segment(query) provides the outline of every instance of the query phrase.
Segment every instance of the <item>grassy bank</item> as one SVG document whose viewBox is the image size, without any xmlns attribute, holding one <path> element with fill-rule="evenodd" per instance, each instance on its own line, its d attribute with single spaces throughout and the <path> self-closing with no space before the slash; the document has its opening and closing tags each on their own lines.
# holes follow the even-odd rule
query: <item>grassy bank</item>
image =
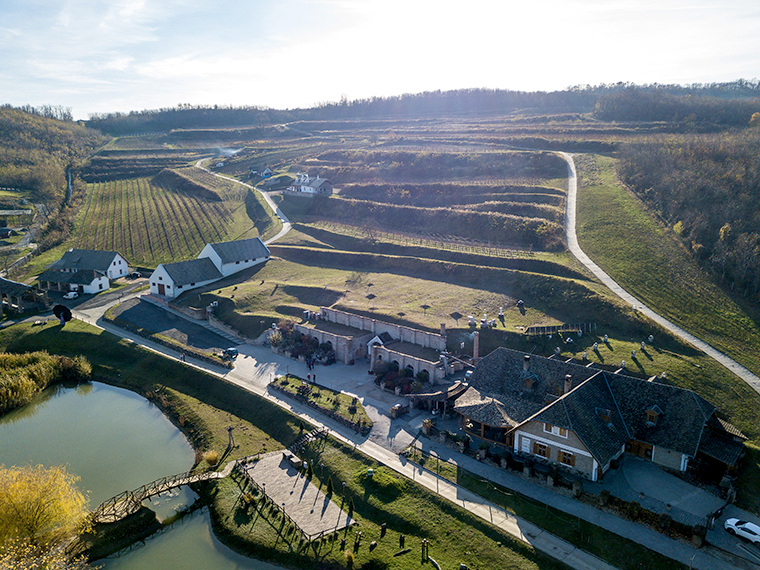
<svg viewBox="0 0 760 570">
<path fill-rule="evenodd" d="M 471 491 L 515 515 L 540 525 L 545 530 L 578 546 L 622 570 L 636 570 L 642 568 L 653 570 L 668 570 L 686 567 L 669 558 L 649 550 L 634 542 L 571 515 L 550 507 L 489 481 L 483 479 L 465 470 L 453 463 L 436 460 L 417 451 L 410 452 L 409 459 L 462 487 Z"/>
<path fill-rule="evenodd" d="M 227 426 L 234 426 L 235 441 L 238 445 L 227 458 L 232 459 L 257 453 L 281 449 L 296 439 L 300 431 L 300 418 L 222 379 L 176 361 L 168 359 L 75 319 L 62 327 L 34 327 L 28 324 L 20 324 L 0 330 L 0 349 L 10 352 L 26 352 L 45 345 L 51 353 L 67 356 L 85 355 L 92 364 L 93 378 L 132 390 L 149 398 L 162 408 L 176 425 L 182 428 L 198 451 L 216 450 L 221 454 L 227 446 L 228 438 Z"/>
<path fill-rule="evenodd" d="M 637 198 L 619 184 L 614 172 L 614 159 L 598 156 L 586 156 L 576 159 L 580 182 L 578 201 L 578 235 L 581 248 L 603 269 L 624 288 L 656 311 L 756 372 L 760 372 L 760 324 L 754 320 L 698 267 L 676 239 L 671 230 L 658 222 Z"/>
<path fill-rule="evenodd" d="M 282 518 L 257 504 L 253 509 L 245 510 L 239 500 L 241 487 L 234 479 L 216 483 L 207 495 L 215 506 L 214 524 L 216 533 L 226 542 L 243 552 L 291 567 L 304 568 L 323 568 L 406 569 L 423 563 L 420 558 L 420 544 L 423 537 L 430 542 L 429 553 L 443 568 L 456 568 L 463 562 L 470 568 L 560 569 L 566 566 L 532 549 L 459 507 L 445 500 L 410 480 L 403 478 L 347 445 L 331 438 L 304 451 L 304 457 L 325 467 L 315 470 L 312 482 L 326 492 L 328 478 L 332 478 L 334 487 L 343 489 L 341 483 L 345 482 L 345 500 L 337 490 L 332 499 L 346 511 L 353 502 L 353 516 L 358 524 L 310 544 L 302 541 L 299 534 L 292 531 Z M 407 553 L 394 556 L 403 549 L 399 545 L 399 534 L 405 535 L 405 546 L 412 549 Z M 356 531 L 363 532 L 360 548 L 353 548 Z M 372 479 L 365 476 L 369 468 L 375 470 Z M 341 540 L 346 538 L 346 547 L 341 549 Z M 385 533 L 380 529 L 383 523 L 387 524 Z M 376 540 L 376 547 L 369 547 Z"/>
</svg>

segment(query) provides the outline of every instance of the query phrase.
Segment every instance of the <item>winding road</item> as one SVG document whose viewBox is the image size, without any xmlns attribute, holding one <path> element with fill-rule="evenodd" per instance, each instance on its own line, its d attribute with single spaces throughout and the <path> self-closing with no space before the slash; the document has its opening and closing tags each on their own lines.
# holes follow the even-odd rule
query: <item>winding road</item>
<svg viewBox="0 0 760 570">
<path fill-rule="evenodd" d="M 568 172 L 568 186 L 566 220 L 566 238 L 570 252 L 603 283 L 619 297 L 649 318 L 680 338 L 712 358 L 738 376 L 760 394 L 760 378 L 749 370 L 703 341 L 656 313 L 642 302 L 626 291 L 587 256 L 581 249 L 578 243 L 576 231 L 577 174 L 574 161 L 571 154 L 565 153 L 557 153 L 567 162 Z"/>
<path fill-rule="evenodd" d="M 213 172 L 202 166 L 202 162 L 207 159 L 201 159 L 196 162 L 195 167 L 220 178 L 242 185 L 259 193 L 264 199 L 268 205 L 283 224 L 282 229 L 274 236 L 263 242 L 267 245 L 279 239 L 285 235 L 291 230 L 292 226 L 289 220 L 271 198 L 268 194 L 258 189 L 251 185 L 234 178 L 226 176 Z"/>
</svg>

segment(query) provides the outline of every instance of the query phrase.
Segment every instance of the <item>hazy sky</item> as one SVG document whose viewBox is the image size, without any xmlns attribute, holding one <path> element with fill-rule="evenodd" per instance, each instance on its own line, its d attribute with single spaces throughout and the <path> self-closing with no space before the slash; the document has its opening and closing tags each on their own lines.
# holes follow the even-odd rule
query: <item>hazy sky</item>
<svg viewBox="0 0 760 570">
<path fill-rule="evenodd" d="M 344 93 L 349 99 L 458 88 L 485 87 L 531 91 L 563 89 L 572 85 L 630 81 L 638 83 L 687 83 L 752 79 L 760 76 L 760 2 L 756 0 L 457 0 L 205 0 L 0 0 L 0 103 L 71 106 L 76 118 L 87 118 L 89 113 L 170 107 L 179 104 L 261 105 L 278 108 L 306 107 L 322 101 L 338 101 Z"/>
</svg>

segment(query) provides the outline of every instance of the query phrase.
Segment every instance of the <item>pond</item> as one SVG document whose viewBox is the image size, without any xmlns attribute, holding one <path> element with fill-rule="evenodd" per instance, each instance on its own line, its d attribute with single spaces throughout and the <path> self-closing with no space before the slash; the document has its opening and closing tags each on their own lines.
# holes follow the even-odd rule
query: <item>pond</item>
<svg viewBox="0 0 760 570">
<path fill-rule="evenodd" d="M 81 478 L 79 486 L 88 493 L 90 508 L 121 492 L 134 489 L 161 477 L 186 471 L 193 465 L 194 451 L 182 433 L 148 400 L 129 391 L 100 383 L 90 383 L 71 388 L 60 386 L 48 389 L 27 406 L 0 418 L 0 465 L 67 465 L 68 470 Z M 210 568 L 222 570 L 269 570 L 277 567 L 238 555 L 220 543 L 212 534 L 208 513 L 205 508 L 181 518 L 153 537 L 109 559 L 96 563 L 109 569 L 132 570 L 164 569 L 203 570 Z M 175 509 L 193 501 L 196 495 L 184 487 L 169 497 L 154 499 L 152 508 L 157 512 L 160 520 L 167 518 Z"/>
</svg>

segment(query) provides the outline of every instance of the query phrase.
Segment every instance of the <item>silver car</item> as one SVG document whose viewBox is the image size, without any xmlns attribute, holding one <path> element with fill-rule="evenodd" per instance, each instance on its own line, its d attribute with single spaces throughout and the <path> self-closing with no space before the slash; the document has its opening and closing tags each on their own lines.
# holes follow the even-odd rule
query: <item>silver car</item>
<svg viewBox="0 0 760 570">
<path fill-rule="evenodd" d="M 730 518 L 725 521 L 724 527 L 729 533 L 746 539 L 756 544 L 760 544 L 760 526 L 751 522 L 743 521 L 737 518 Z"/>
</svg>

